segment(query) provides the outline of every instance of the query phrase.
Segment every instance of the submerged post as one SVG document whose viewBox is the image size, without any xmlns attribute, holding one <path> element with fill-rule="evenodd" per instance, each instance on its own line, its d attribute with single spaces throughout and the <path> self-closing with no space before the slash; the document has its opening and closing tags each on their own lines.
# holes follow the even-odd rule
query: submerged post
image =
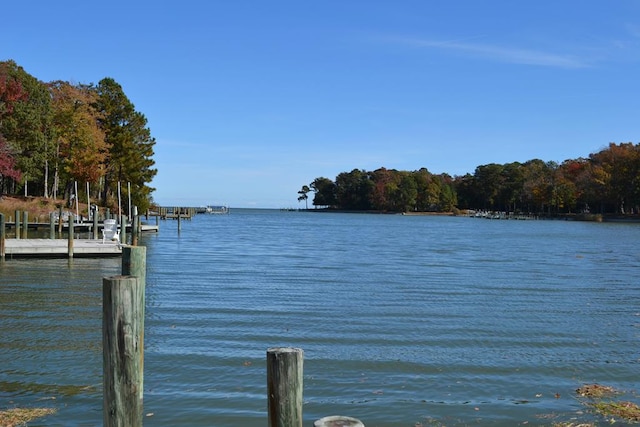
<svg viewBox="0 0 640 427">
<path fill-rule="evenodd" d="M 296 348 L 268 348 L 267 353 L 267 382 L 269 427 L 302 427 L 303 379 L 303 350 Z"/>
<path fill-rule="evenodd" d="M 27 239 L 28 237 L 28 211 L 23 211 L 22 231 L 22 237 L 23 239 Z"/>
<path fill-rule="evenodd" d="M 143 316 L 144 303 L 140 298 L 140 282 L 137 277 L 129 276 L 116 276 L 103 279 L 103 425 L 107 427 L 120 427 L 127 426 L 138 427 L 142 426 L 142 370 Z"/>
<path fill-rule="evenodd" d="M 4 260 L 5 256 L 5 240 L 6 236 L 5 225 L 5 218 L 3 213 L 0 213 L 0 259 Z"/>
<path fill-rule="evenodd" d="M 74 245 L 74 218 L 72 214 L 71 213 L 68 217 L 68 256 L 69 258 L 73 258 Z"/>
</svg>

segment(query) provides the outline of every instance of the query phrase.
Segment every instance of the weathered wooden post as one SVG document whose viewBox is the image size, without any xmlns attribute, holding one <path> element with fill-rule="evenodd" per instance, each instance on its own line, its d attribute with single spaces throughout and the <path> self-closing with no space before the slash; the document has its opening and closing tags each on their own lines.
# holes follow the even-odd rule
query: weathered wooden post
<svg viewBox="0 0 640 427">
<path fill-rule="evenodd" d="M 20 239 L 21 231 L 21 227 L 20 223 L 21 213 L 19 210 L 15 210 L 15 223 L 14 221 L 15 229 L 15 237 L 16 239 Z"/>
<path fill-rule="evenodd" d="M 144 297 L 144 291 L 146 284 L 146 246 L 138 246 L 134 247 L 130 246 L 125 246 L 122 251 L 122 258 L 121 269 L 122 275 L 139 277 L 141 286 L 143 292 L 142 296 Z M 144 312 L 144 305 L 142 309 Z"/>
<path fill-rule="evenodd" d="M 140 360 L 139 364 L 140 370 L 139 378 L 140 384 L 140 399 L 143 400 L 144 364 L 144 324 L 145 306 L 146 274 L 146 246 L 125 246 L 122 250 L 121 272 L 123 276 L 134 276 L 138 278 L 138 286 L 136 300 L 141 300 L 140 307 L 141 312 L 139 316 L 140 328 L 142 336 L 140 340 Z"/>
<path fill-rule="evenodd" d="M 303 350 L 296 348 L 268 348 L 267 353 L 267 382 L 269 427 L 302 427 L 303 379 Z"/>
<path fill-rule="evenodd" d="M 51 240 L 55 239 L 55 216 L 54 212 L 51 212 L 49 215 L 49 232 L 50 230 L 49 236 Z"/>
<path fill-rule="evenodd" d="M 23 211 L 22 230 L 22 237 L 23 239 L 27 239 L 28 237 L 28 211 Z"/>
<path fill-rule="evenodd" d="M 124 215 L 120 215 L 120 242 L 125 245 L 127 244 L 126 225 L 127 227 L 127 217 Z"/>
<path fill-rule="evenodd" d="M 181 231 L 181 215 L 179 210 L 177 214 L 178 227 L 178 231 Z"/>
<path fill-rule="evenodd" d="M 363 423 L 359 420 L 355 418 L 343 416 L 327 416 L 329 417 L 324 417 L 314 422 L 314 427 L 365 427 Z"/>
<path fill-rule="evenodd" d="M 3 260 L 5 259 L 5 240 L 6 236 L 5 225 L 5 218 L 3 213 L 0 213 L 0 259 Z"/>
<path fill-rule="evenodd" d="M 97 241 L 99 233 L 98 227 L 99 217 L 97 205 L 96 207 L 93 211 L 93 224 L 92 228 L 93 234 L 93 239 Z"/>
<path fill-rule="evenodd" d="M 132 221 L 132 244 L 133 246 L 137 246 L 138 242 L 139 232 L 138 224 L 139 220 L 139 218 L 137 214 L 137 207 L 134 207 L 134 213 Z"/>
<path fill-rule="evenodd" d="M 63 215 L 62 206 L 59 207 L 58 226 L 58 233 L 60 236 L 60 238 L 62 238 L 61 233 L 62 235 L 63 223 Z"/>
<path fill-rule="evenodd" d="M 140 281 L 138 277 L 130 276 L 116 276 L 103 279 L 103 426 L 108 427 L 142 427 L 142 398 L 143 394 L 142 377 L 142 357 L 144 301 L 140 297 Z"/>
<path fill-rule="evenodd" d="M 74 217 L 72 213 L 68 217 L 68 256 L 69 258 L 73 258 L 74 241 Z"/>
</svg>

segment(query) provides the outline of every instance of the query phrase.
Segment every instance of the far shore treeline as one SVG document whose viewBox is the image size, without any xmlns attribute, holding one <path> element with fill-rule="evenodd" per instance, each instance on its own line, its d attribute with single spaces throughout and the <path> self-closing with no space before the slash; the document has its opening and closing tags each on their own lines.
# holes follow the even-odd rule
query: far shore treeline
<svg viewBox="0 0 640 427">
<path fill-rule="evenodd" d="M 0 62 L 0 194 L 11 194 L 70 200 L 73 196 L 82 197 L 90 196 L 95 203 L 104 206 L 117 206 L 118 183 L 121 183 L 121 197 L 128 202 L 130 187 L 132 204 L 144 211 L 150 206 L 153 189 L 148 185 L 156 174 L 152 157 L 155 140 L 151 135 L 145 116 L 138 112 L 115 80 L 107 77 L 95 84 L 80 84 L 63 81 L 43 82 L 28 73 L 12 60 Z M 88 182 L 90 195 L 85 194 Z M 75 194 L 76 185 L 79 191 Z"/>
<path fill-rule="evenodd" d="M 638 214 L 640 207 L 640 144 L 626 143 L 610 143 L 608 147 L 585 158 L 566 160 L 560 163 L 535 159 L 523 163 L 489 164 L 478 166 L 472 174 L 452 177 L 447 174 L 432 174 L 425 168 L 415 171 L 390 170 L 383 167 L 371 172 L 357 169 L 341 173 L 333 180 L 323 177 L 317 178 L 300 190 L 298 200 L 308 203 L 308 193 L 314 192 L 312 203 L 315 207 L 351 211 L 418 212 L 455 212 L 466 209 L 549 215 L 559 215 L 575 213 L 619 214 Z"/>
</svg>

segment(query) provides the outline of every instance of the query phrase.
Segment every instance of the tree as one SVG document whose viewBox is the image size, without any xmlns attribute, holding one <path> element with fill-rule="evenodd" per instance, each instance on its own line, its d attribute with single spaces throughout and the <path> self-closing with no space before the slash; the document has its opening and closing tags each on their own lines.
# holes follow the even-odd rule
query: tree
<svg viewBox="0 0 640 427">
<path fill-rule="evenodd" d="M 21 177 L 21 172 L 16 168 L 16 163 L 11 150 L 2 136 L 0 134 L 0 196 L 6 191 L 7 179 L 18 181 Z"/>
<path fill-rule="evenodd" d="M 13 150 L 17 167 L 22 173 L 22 177 L 25 181 L 25 194 L 26 192 L 26 180 L 32 180 L 36 183 L 35 190 L 39 187 L 46 196 L 45 182 L 47 171 L 51 125 L 51 99 L 46 85 L 29 74 L 13 61 L 0 62 L 0 79 L 3 93 L 0 97 L 0 133 Z"/>
<path fill-rule="evenodd" d="M 363 170 L 355 169 L 348 173 L 344 172 L 339 174 L 336 178 L 336 196 L 338 205 L 341 209 L 354 210 L 371 210 L 370 195 L 373 187 L 373 183 L 370 178 L 370 174 Z"/>
<path fill-rule="evenodd" d="M 493 164 L 482 165 L 477 167 L 474 174 L 477 184 L 476 189 L 480 192 L 479 196 L 483 203 L 483 209 L 502 210 L 504 207 L 500 196 L 502 192 L 504 180 L 503 172 L 504 168 L 503 165 L 492 163 Z"/>
<path fill-rule="evenodd" d="M 300 191 L 298 191 L 299 196 L 298 199 L 299 202 L 303 200 L 305 201 L 305 208 L 308 209 L 308 205 L 307 203 L 308 197 L 307 192 L 308 194 L 311 190 L 308 185 L 303 185 Z"/>
<path fill-rule="evenodd" d="M 310 188 L 315 192 L 315 194 L 312 204 L 317 207 L 320 206 L 326 206 L 331 207 L 336 205 L 336 184 L 331 180 L 327 178 L 323 177 L 318 177 L 310 184 Z"/>
<path fill-rule="evenodd" d="M 143 114 L 136 111 L 134 106 L 123 92 L 122 87 L 111 78 L 105 78 L 100 81 L 95 89 L 98 95 L 95 105 L 101 116 L 99 123 L 104 132 L 108 150 L 102 198 L 104 204 L 108 203 L 108 199 L 115 193 L 118 183 L 130 183 L 135 191 L 131 196 L 133 204 L 143 211 L 149 207 L 154 188 L 148 186 L 158 171 L 152 167 L 155 163 L 152 157 L 155 141 L 147 127 L 147 121 Z"/>
<path fill-rule="evenodd" d="M 56 146 L 54 162 L 55 170 L 53 190 L 55 196 L 60 178 L 65 181 L 65 197 L 68 196 L 74 181 L 97 183 L 104 174 L 107 149 L 104 131 L 99 127 L 100 112 L 96 110 L 97 93 L 88 86 L 80 85 L 74 86 L 66 82 L 58 81 L 49 84 L 52 98 L 53 110 L 53 126 L 56 138 Z"/>
<path fill-rule="evenodd" d="M 458 203 L 457 199 L 457 195 L 454 184 L 453 180 L 448 174 L 444 174 L 444 173 L 436 176 L 440 184 L 439 202 L 438 211 L 443 212 L 450 212 L 454 210 Z"/>
</svg>

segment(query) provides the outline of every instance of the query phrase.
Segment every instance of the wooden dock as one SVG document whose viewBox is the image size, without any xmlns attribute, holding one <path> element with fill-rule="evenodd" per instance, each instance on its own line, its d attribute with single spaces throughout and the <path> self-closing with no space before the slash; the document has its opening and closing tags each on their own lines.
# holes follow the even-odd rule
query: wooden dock
<svg viewBox="0 0 640 427">
<path fill-rule="evenodd" d="M 19 257 L 69 257 L 68 244 L 68 239 L 5 239 L 5 257 L 9 259 Z M 101 239 L 73 239 L 73 257 L 98 257 L 121 256 L 122 252 L 122 246 L 112 241 L 108 241 L 103 243 Z"/>
</svg>

